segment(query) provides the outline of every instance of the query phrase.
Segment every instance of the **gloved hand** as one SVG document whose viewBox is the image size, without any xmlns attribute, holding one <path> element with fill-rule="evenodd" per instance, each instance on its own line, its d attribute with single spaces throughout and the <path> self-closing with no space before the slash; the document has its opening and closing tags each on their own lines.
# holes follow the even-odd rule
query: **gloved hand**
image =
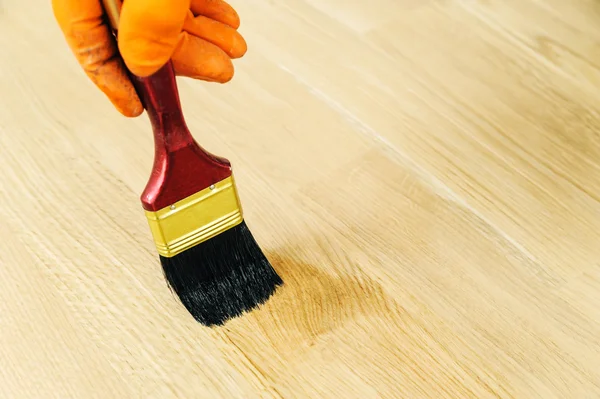
<svg viewBox="0 0 600 399">
<path fill-rule="evenodd" d="M 128 117 L 134 117 L 143 113 L 143 107 L 126 72 L 123 60 L 133 74 L 143 77 L 153 74 L 171 59 L 177 75 L 213 82 L 226 83 L 233 77 L 234 71 L 231 59 L 242 57 L 247 49 L 245 41 L 237 31 L 239 18 L 235 10 L 222 0 L 124 0 L 121 11 L 118 32 L 118 49 L 102 7 L 101 0 L 52 0 L 54 15 L 72 51 L 88 76 L 108 97 L 119 112 Z"/>
</svg>

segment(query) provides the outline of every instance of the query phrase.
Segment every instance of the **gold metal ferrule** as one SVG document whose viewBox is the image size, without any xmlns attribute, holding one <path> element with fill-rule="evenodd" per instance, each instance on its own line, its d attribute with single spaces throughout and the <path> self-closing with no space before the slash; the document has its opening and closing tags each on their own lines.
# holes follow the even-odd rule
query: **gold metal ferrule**
<svg viewBox="0 0 600 399">
<path fill-rule="evenodd" d="M 219 182 L 214 185 L 160 210 L 155 212 L 145 211 L 158 252 L 162 257 L 172 257 L 192 247 L 210 239 L 223 232 L 243 222 L 242 210 L 233 175 Z"/>
</svg>

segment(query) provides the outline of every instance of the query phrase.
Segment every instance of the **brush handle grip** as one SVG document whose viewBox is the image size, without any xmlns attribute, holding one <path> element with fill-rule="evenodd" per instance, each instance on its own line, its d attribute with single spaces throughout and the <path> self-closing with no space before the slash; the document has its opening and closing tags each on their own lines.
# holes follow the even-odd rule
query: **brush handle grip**
<svg viewBox="0 0 600 399">
<path fill-rule="evenodd" d="M 155 153 L 153 169 L 149 180 L 141 197 L 142 205 L 145 210 L 154 212 L 169 206 L 232 175 L 229 161 L 211 154 L 198 145 L 189 131 L 182 112 L 174 68 L 171 60 L 152 75 L 147 77 L 140 77 L 128 72 L 151 122 L 155 145 Z M 122 4 L 121 0 L 102 0 L 103 6 L 115 36 L 117 36 L 120 11 Z"/>
<path fill-rule="evenodd" d="M 165 65 L 154 74 L 148 77 L 138 77 L 130 73 L 131 79 L 150 120 L 154 135 L 156 151 L 174 152 L 181 148 L 192 144 L 194 140 L 187 127 L 181 106 L 175 75 L 172 62 L 168 61 Z"/>
<path fill-rule="evenodd" d="M 175 74 L 171 60 L 155 73 L 148 77 L 139 77 L 130 75 L 150 120 L 154 136 L 155 150 L 154 164 L 151 176 L 141 197 L 143 208 L 150 211 L 157 211 L 200 191 L 230 176 L 231 168 L 228 160 L 211 154 L 198 145 L 188 129 L 181 107 Z"/>
</svg>

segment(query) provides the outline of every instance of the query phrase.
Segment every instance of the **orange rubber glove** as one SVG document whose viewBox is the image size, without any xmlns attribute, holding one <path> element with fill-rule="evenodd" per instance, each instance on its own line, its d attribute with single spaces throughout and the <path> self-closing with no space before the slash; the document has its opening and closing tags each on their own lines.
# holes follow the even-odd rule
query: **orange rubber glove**
<svg viewBox="0 0 600 399">
<path fill-rule="evenodd" d="M 124 0 L 118 30 L 118 48 L 104 14 L 101 0 L 52 0 L 54 14 L 70 48 L 88 76 L 101 91 L 105 93 L 119 112 L 128 117 L 134 117 L 143 113 L 143 107 L 128 76 L 123 62 L 133 74 L 143 77 L 153 74 L 171 59 L 177 75 L 213 82 L 226 83 L 233 77 L 234 71 L 231 59 L 242 57 L 247 49 L 245 41 L 237 31 L 239 18 L 235 10 L 222 0 Z"/>
</svg>

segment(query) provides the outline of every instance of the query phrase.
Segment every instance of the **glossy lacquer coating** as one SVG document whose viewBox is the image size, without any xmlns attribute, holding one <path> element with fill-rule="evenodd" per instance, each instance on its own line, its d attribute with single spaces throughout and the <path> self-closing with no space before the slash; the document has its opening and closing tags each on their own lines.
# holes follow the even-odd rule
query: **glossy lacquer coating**
<svg viewBox="0 0 600 399">
<path fill-rule="evenodd" d="M 185 122 L 180 103 L 176 80 L 172 64 L 170 61 L 153 75 L 143 78 L 132 76 L 134 83 L 151 122 L 154 135 L 155 147 L 155 158 L 151 176 L 141 197 L 143 208 L 149 211 L 157 211 L 206 188 L 230 176 L 231 170 L 229 160 L 210 154 L 197 144 L 189 131 Z"/>
</svg>

